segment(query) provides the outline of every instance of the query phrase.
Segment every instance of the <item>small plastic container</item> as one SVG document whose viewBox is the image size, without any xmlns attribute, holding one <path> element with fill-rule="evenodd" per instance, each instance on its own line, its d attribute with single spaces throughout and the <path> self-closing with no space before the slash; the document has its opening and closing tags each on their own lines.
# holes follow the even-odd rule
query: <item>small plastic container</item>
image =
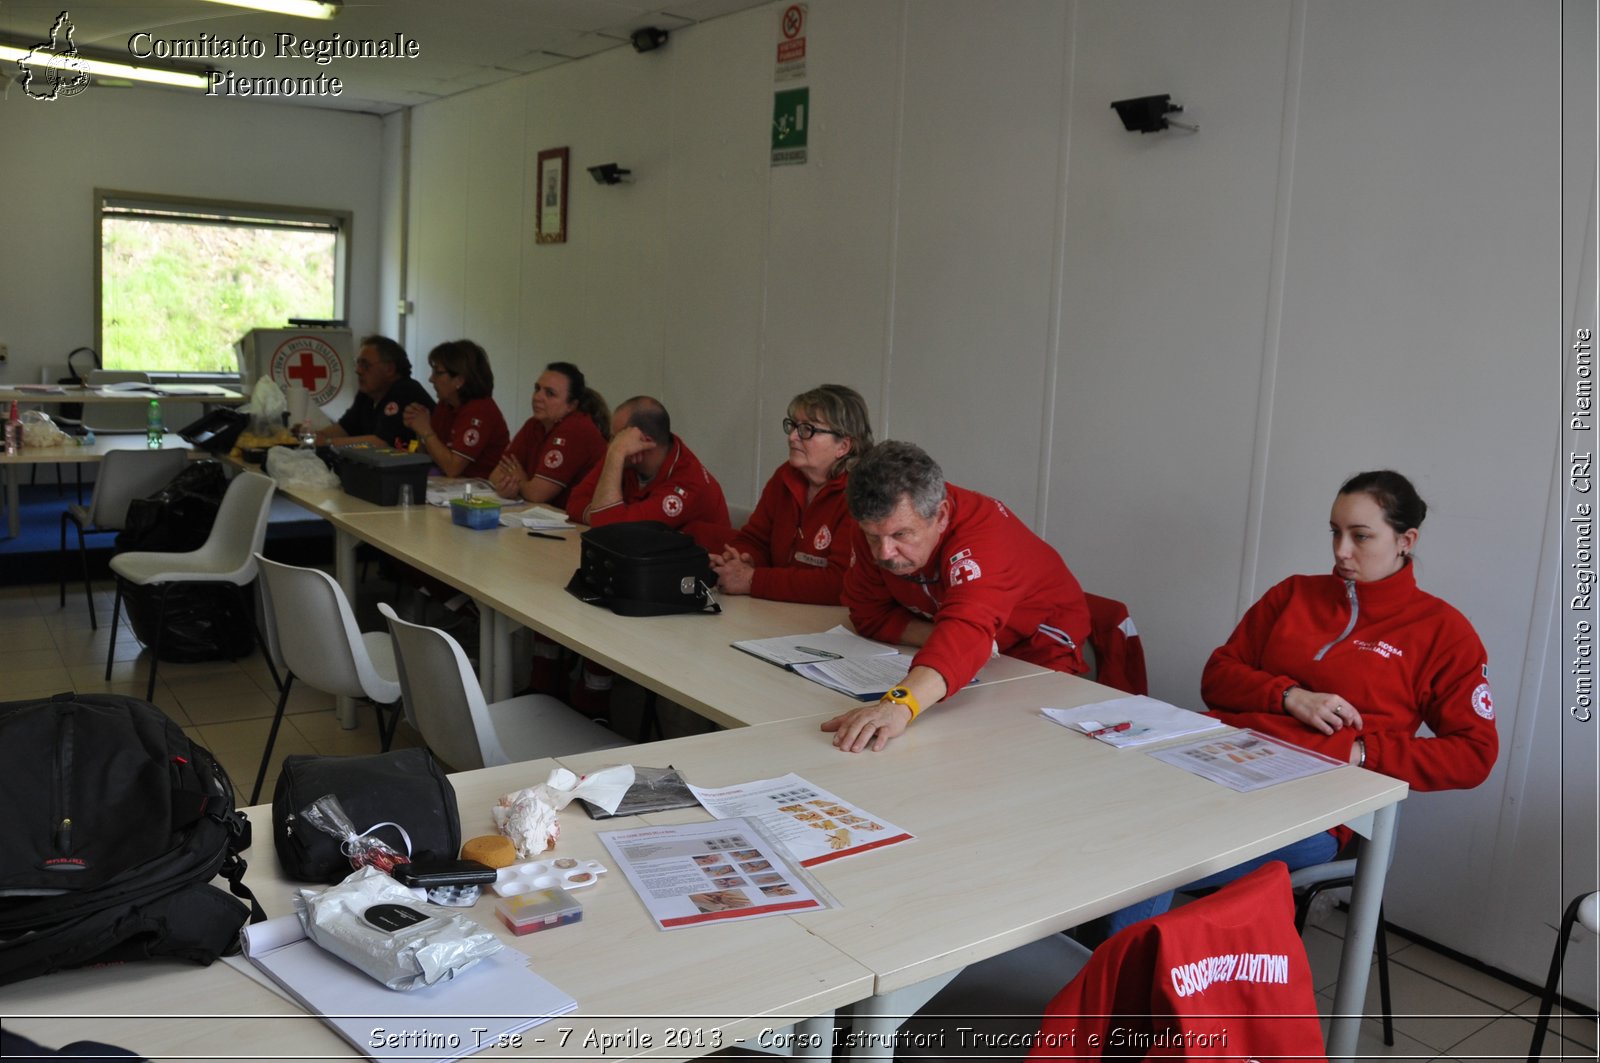
<svg viewBox="0 0 1600 1063">
<path fill-rule="evenodd" d="M 450 500 L 452 523 L 474 529 L 486 529 L 498 526 L 501 509 L 501 503 L 495 499 L 476 496 L 469 498 Z"/>
<path fill-rule="evenodd" d="M 515 934 L 520 936 L 574 923 L 582 919 L 582 904 L 560 887 L 550 887 L 501 899 L 496 906 L 496 916 Z"/>
</svg>

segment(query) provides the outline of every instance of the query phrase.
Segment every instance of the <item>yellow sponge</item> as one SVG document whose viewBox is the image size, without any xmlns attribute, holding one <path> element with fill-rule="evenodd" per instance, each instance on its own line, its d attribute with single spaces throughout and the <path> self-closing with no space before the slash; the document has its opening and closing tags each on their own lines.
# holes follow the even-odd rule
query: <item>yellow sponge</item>
<svg viewBox="0 0 1600 1063">
<path fill-rule="evenodd" d="M 460 855 L 462 859 L 473 860 L 495 869 L 508 866 L 516 862 L 517 857 L 514 845 L 508 838 L 500 835 L 487 835 L 471 838 L 463 844 Z"/>
</svg>

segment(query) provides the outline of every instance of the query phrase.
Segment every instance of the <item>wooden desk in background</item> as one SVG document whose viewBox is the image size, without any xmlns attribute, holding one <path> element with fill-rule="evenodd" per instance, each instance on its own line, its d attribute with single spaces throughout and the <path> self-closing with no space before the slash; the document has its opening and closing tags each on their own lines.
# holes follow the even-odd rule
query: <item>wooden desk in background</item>
<svg viewBox="0 0 1600 1063">
<path fill-rule="evenodd" d="M 20 482 L 23 466 L 43 464 L 98 464 L 112 450 L 147 449 L 147 437 L 142 434 L 109 434 L 97 436 L 92 444 L 80 445 L 72 442 L 52 447 L 22 447 L 16 455 L 0 454 L 0 470 L 3 474 L 8 537 L 15 538 L 20 534 Z M 188 444 L 174 434 L 168 433 L 164 436 L 162 449 L 188 449 Z M 205 457 L 204 453 L 196 452 L 196 456 Z"/>
</svg>

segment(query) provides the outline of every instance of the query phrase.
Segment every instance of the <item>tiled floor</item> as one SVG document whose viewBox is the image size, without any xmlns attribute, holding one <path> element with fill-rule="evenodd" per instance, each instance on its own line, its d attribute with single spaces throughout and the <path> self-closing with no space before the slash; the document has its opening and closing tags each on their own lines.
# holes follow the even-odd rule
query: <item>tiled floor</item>
<svg viewBox="0 0 1600 1063">
<path fill-rule="evenodd" d="M 1393 996 L 1397 1013 L 1395 1047 L 1383 1046 L 1379 1020 L 1365 1019 L 1359 1049 L 1361 1056 L 1427 1060 L 1525 1059 L 1538 1006 L 1537 996 L 1391 934 Z M 91 631 L 81 589 L 60 606 L 54 585 L 0 586 L 0 700 L 13 700 L 70 690 L 144 695 L 149 660 L 124 622 L 111 681 L 103 679 L 112 599 L 109 586 L 96 588 L 100 631 Z M 255 774 L 275 704 L 274 686 L 260 653 L 240 662 L 161 663 L 154 701 L 220 759 L 240 789 L 247 792 Z M 263 794 L 269 800 L 279 760 L 288 753 L 346 754 L 378 751 L 374 713 L 362 711 L 356 730 L 344 730 L 334 717 L 331 698 L 306 687 L 295 688 Z M 1323 1013 L 1331 1012 L 1344 916 L 1335 910 L 1307 932 L 1307 943 Z M 1558 1015 L 1545 1042 L 1544 1059 L 1596 1059 L 1596 1021 Z M 1366 1007 L 1369 1015 L 1377 1014 L 1377 978 L 1373 972 Z M 396 744 L 417 744 L 417 739 L 402 723 Z M 669 732 L 681 729 L 668 717 Z"/>
</svg>

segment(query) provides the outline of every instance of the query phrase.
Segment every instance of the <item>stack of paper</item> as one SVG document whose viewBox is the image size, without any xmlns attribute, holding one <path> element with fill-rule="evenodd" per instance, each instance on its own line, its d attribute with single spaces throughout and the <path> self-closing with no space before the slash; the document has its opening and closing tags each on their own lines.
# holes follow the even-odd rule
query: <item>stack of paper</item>
<svg viewBox="0 0 1600 1063">
<path fill-rule="evenodd" d="M 1135 746 L 1208 731 L 1226 726 L 1222 721 L 1145 696 L 1131 696 L 1093 703 L 1070 709 L 1044 708 L 1040 711 L 1049 719 L 1117 747 Z"/>
<path fill-rule="evenodd" d="M 244 954 L 287 993 L 366 1054 L 379 1061 L 436 1058 L 445 1063 L 497 1044 L 510 1044 L 515 1033 L 576 1009 L 577 1002 L 528 968 L 526 955 L 507 947 L 444 982 L 409 992 L 395 991 L 316 945 L 305 935 L 299 916 L 285 916 L 245 927 L 240 933 Z M 374 1045 L 374 1028 L 398 1026 L 425 1033 L 427 1046 L 449 1045 L 441 1056 L 421 1056 L 416 1047 L 387 1049 Z"/>
<path fill-rule="evenodd" d="M 538 503 L 524 509 L 513 511 L 502 511 L 500 522 L 503 526 L 526 528 L 532 530 L 573 530 L 575 526 L 564 512 Z"/>
<path fill-rule="evenodd" d="M 909 670 L 912 658 L 893 646 L 859 636 L 840 625 L 826 632 L 738 642 L 731 644 L 736 648 L 793 671 L 810 680 L 859 699 L 876 698 L 902 681 Z"/>
</svg>

